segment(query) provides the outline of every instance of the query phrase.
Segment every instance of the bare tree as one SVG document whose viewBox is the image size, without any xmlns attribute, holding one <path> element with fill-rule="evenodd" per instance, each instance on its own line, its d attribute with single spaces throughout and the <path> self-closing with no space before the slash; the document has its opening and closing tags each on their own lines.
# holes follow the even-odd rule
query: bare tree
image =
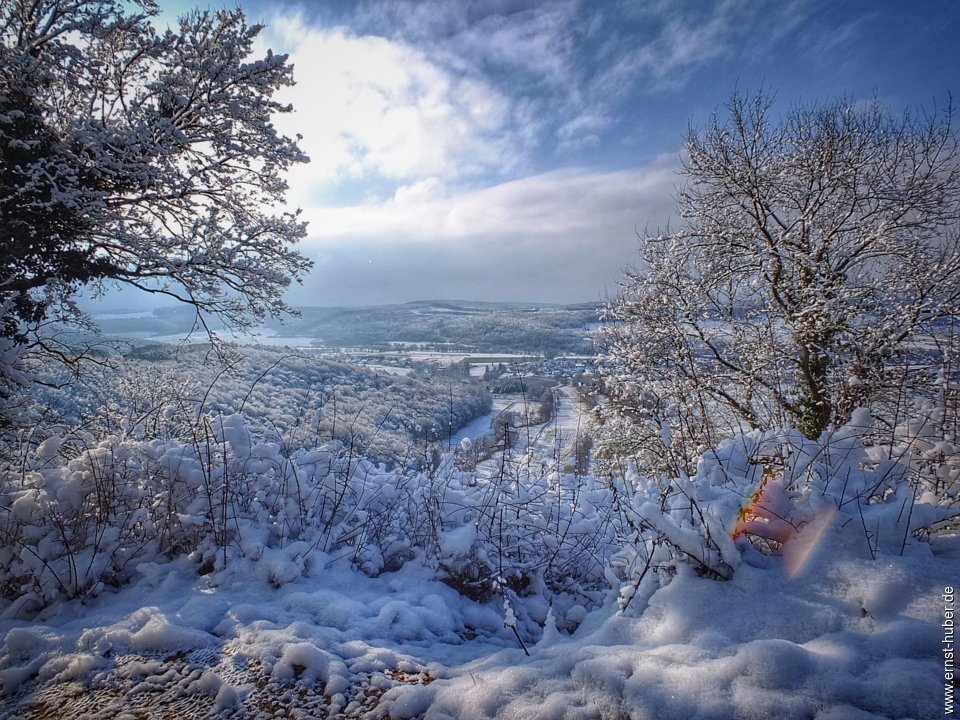
<svg viewBox="0 0 960 720">
<path fill-rule="evenodd" d="M 682 229 L 641 238 L 642 264 L 627 270 L 621 293 L 607 305 L 612 322 L 606 337 L 611 362 L 607 378 L 616 420 L 633 429 L 624 435 L 639 445 L 662 444 L 692 458 L 697 448 L 738 427 L 791 424 L 813 439 L 830 426 L 844 421 L 855 407 L 872 403 L 883 390 L 886 372 L 918 336 L 940 320 L 957 316 L 960 291 L 960 150 L 949 107 L 941 113 L 895 116 L 876 102 L 857 104 L 847 100 L 790 109 L 782 118 L 773 117 L 771 96 L 761 93 L 754 97 L 734 95 L 724 116 L 715 116 L 703 130 L 689 130 L 682 185 L 676 197 Z"/>
</svg>

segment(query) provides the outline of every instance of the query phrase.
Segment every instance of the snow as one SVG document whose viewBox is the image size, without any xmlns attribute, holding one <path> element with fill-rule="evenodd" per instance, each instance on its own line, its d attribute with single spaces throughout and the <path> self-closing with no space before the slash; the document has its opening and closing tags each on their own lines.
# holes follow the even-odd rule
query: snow
<svg viewBox="0 0 960 720">
<path fill-rule="evenodd" d="M 943 709 L 945 588 L 960 585 L 960 536 L 948 534 L 916 537 L 911 532 L 953 511 L 922 494 L 904 496 L 903 466 L 870 458 L 880 450 L 863 444 L 863 429 L 851 424 L 812 442 L 791 431 L 755 432 L 730 440 L 704 457 L 695 474 L 651 481 L 632 466 L 619 478 L 579 476 L 542 466 L 537 452 L 554 449 L 537 435 L 513 459 L 500 452 L 471 471 L 459 469 L 456 453 L 440 456 L 429 472 L 387 468 L 353 456 L 341 442 L 287 451 L 253 431 L 240 414 L 218 414 L 209 419 L 211 455 L 170 440 L 105 440 L 77 458 L 61 455 L 67 441 L 45 441 L 26 458 L 26 486 L 11 495 L 5 521 L 23 533 L 18 548 L 3 548 L 9 579 L 27 592 L 0 605 L 0 717 L 273 717 L 295 709 L 302 717 L 461 718 L 933 718 Z M 144 463 L 158 485 L 145 484 L 131 496 L 130 520 L 93 527 L 94 547 L 63 547 L 50 512 L 70 513 L 101 486 L 85 482 L 122 462 L 126 478 Z M 147 542 L 114 589 L 105 565 L 129 552 L 119 535 L 149 521 L 192 546 L 173 554 Z M 159 497 L 168 477 L 178 483 L 169 516 L 148 512 L 141 499 Z M 788 460 L 776 473 L 756 465 L 775 448 Z M 218 504 L 228 487 L 243 487 L 248 503 Z M 234 535 L 224 548 L 214 542 L 226 523 Z M 576 428 L 571 409 L 556 434 Z M 336 500 L 337 514 L 310 514 Z M 628 518 L 632 536 L 610 530 Z"/>
<path fill-rule="evenodd" d="M 527 660 L 514 651 L 464 664 L 451 679 L 433 684 L 434 696 L 425 717 L 585 717 L 716 718 L 744 717 L 805 718 L 862 717 L 934 717 L 942 700 L 937 661 L 939 637 L 936 602 L 945 570 L 955 575 L 958 567 L 929 555 L 890 563 L 827 563 L 800 582 L 791 580 L 784 567 L 742 568 L 729 583 L 716 583 L 687 571 L 656 593 L 640 618 L 624 617 L 608 607 L 595 611 L 598 621 L 568 637 L 535 646 Z M 851 599 L 869 576 L 874 587 L 901 584 L 908 575 L 913 587 L 898 607 L 887 606 L 883 620 L 864 613 Z M 397 689 L 389 699 L 403 698 L 403 689 Z"/>
<path fill-rule="evenodd" d="M 748 552 L 730 582 L 707 579 L 682 564 L 672 582 L 653 593 L 646 607 L 619 612 L 613 591 L 600 608 L 569 607 L 565 616 L 580 626 L 572 635 L 555 630 L 551 608 L 544 637 L 524 656 L 505 627 L 519 623 L 508 603 L 505 616 L 467 599 L 432 578 L 430 570 L 411 562 L 399 571 L 373 578 L 333 565 L 275 588 L 248 575 L 253 560 L 200 578 L 184 561 L 153 569 L 129 587 L 80 603 L 61 604 L 31 621 L 5 619 L 0 624 L 4 717 L 49 704 L 71 686 L 87 687 L 104 713 L 150 698 L 144 717 L 159 717 L 186 697 L 199 718 L 252 707 L 260 696 L 257 683 L 279 692 L 291 688 L 312 698 L 315 707 L 352 713 L 354 717 L 425 718 L 555 717 L 744 718 L 933 718 L 942 709 L 941 596 L 945 582 L 960 577 L 960 542 L 955 536 L 916 546 L 907 555 L 871 559 L 853 538 L 854 528 L 833 527 L 827 532 L 828 554 L 794 578 L 782 559 Z M 373 688 L 380 694 L 374 708 L 360 702 Z"/>
<path fill-rule="evenodd" d="M 227 330 L 219 330 L 217 333 L 224 341 L 242 345 L 265 346 L 281 348 L 312 349 L 323 341 L 319 338 L 304 336 L 283 336 L 268 328 L 263 328 L 255 331 L 245 331 L 241 333 L 234 333 Z M 140 332 L 127 332 L 122 335 L 132 337 L 138 337 L 154 342 L 176 345 L 187 344 L 201 344 L 210 341 L 206 335 L 193 332 L 187 332 L 168 334 L 154 333 L 150 331 Z"/>
<path fill-rule="evenodd" d="M 465 525 L 459 528 L 445 532 L 440 539 L 440 547 L 443 555 L 452 557 L 463 556 L 467 554 L 477 538 L 477 531 L 475 526 L 471 525 Z"/>
<path fill-rule="evenodd" d="M 114 313 L 100 312 L 96 312 L 90 313 L 95 320 L 124 320 L 150 318 L 156 317 L 154 310 L 145 310 L 141 311 L 119 312 Z"/>
</svg>

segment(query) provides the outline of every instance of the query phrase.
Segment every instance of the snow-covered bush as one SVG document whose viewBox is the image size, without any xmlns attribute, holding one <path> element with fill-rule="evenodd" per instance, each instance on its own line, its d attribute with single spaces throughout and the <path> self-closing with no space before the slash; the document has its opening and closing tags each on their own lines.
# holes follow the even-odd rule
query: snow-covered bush
<svg viewBox="0 0 960 720">
<path fill-rule="evenodd" d="M 895 426 L 889 445 L 880 450 L 909 469 L 909 474 L 920 486 L 938 495 L 955 500 L 960 499 L 960 440 L 956 405 L 951 407 L 946 403 L 917 400 L 909 418 Z M 874 449 L 872 454 L 877 455 L 878 451 Z"/>
<path fill-rule="evenodd" d="M 3 537 L 0 566 L 4 594 L 26 606 L 41 606 L 59 598 L 77 598 L 96 592 L 104 585 L 123 584 L 141 563 L 190 553 L 205 571 L 225 562 L 231 553 L 257 551 L 301 539 L 315 512 L 320 531 L 331 532 L 337 478 L 343 471 L 338 464 L 339 445 L 288 458 L 279 444 L 256 442 L 240 416 L 204 416 L 194 422 L 192 442 L 162 436 L 146 439 L 112 436 L 99 440 L 84 434 L 53 435 L 36 446 L 24 442 L 17 461 L 6 464 L 0 477 L 0 531 Z"/>
<path fill-rule="evenodd" d="M 437 464 L 423 471 L 417 462 L 389 469 L 360 455 L 355 448 L 337 440 L 304 448 L 252 428 L 241 414 L 203 413 L 184 427 L 181 410 L 158 400 L 146 421 L 123 422 L 128 434 L 96 438 L 88 433 L 52 434 L 38 445 L 25 435 L 16 460 L 5 464 L 0 479 L 0 589 L 6 599 L 19 603 L 15 612 L 28 613 L 59 599 L 82 598 L 128 581 L 142 564 L 190 556 L 200 573 L 218 573 L 239 563 L 265 582 L 279 586 L 333 562 L 349 563 L 372 576 L 396 569 L 416 557 L 467 595 L 483 601 L 496 593 L 513 598 L 526 636 L 543 623 L 551 603 L 560 611 L 601 601 L 606 561 L 615 546 L 611 492 L 593 478 L 562 473 L 526 454 L 515 457 L 505 452 L 492 479 L 460 469 L 456 453 L 437 454 Z"/>
<path fill-rule="evenodd" d="M 931 408 L 927 418 L 898 426 L 893 443 L 878 443 L 875 423 L 866 410 L 855 411 L 847 424 L 812 441 L 796 430 L 756 431 L 733 436 L 701 456 L 695 475 L 646 479 L 632 463 L 621 478 L 612 478 L 625 534 L 623 548 L 611 559 L 611 581 L 622 585 L 621 606 L 629 605 L 637 593 L 648 596 L 656 585 L 669 581 L 679 561 L 692 564 L 703 575 L 729 579 L 746 549 L 781 555 L 792 573 L 800 568 L 814 548 L 820 534 L 843 527 L 851 531 L 863 557 L 903 553 L 907 547 L 946 526 L 955 526 L 960 516 L 960 493 L 957 484 L 958 446 L 942 437 L 941 409 Z"/>
<path fill-rule="evenodd" d="M 3 542 L 0 558 L 3 594 L 9 599 L 17 598 L 22 607 L 39 607 L 59 597 L 82 597 L 104 584 L 121 584 L 131 570 L 130 561 L 145 553 L 156 552 L 160 534 L 155 534 L 150 512 L 151 494 L 143 481 L 142 468 L 127 447 L 108 440 L 97 442 L 88 436 L 76 435 L 52 435 L 34 448 L 24 447 L 18 463 L 5 466 L 0 482 L 0 532 Z"/>
<path fill-rule="evenodd" d="M 481 479 L 474 473 L 452 472 L 433 488 L 439 523 L 435 561 L 443 579 L 464 594 L 482 601 L 498 594 L 521 598 L 538 598 L 564 611 L 576 604 L 593 604 L 599 601 L 606 586 L 605 566 L 616 544 L 611 491 L 596 479 L 545 467 L 531 453 L 516 456 L 503 452 L 491 477 Z M 540 602 L 519 604 L 515 609 L 520 615 L 531 611 L 533 621 L 542 626 L 549 605 Z"/>
<path fill-rule="evenodd" d="M 738 500 L 737 489 L 716 487 L 701 472 L 693 477 L 680 476 L 672 478 L 664 476 L 655 481 L 643 476 L 631 462 L 622 477 L 611 477 L 610 481 L 616 492 L 616 503 L 620 518 L 621 546 L 610 562 L 609 578 L 612 584 L 621 586 L 620 605 L 624 610 L 639 592 L 649 595 L 656 586 L 667 584 L 675 572 L 677 562 L 691 563 L 702 575 L 725 580 L 731 578 L 740 558 L 731 538 L 729 517 Z"/>
</svg>

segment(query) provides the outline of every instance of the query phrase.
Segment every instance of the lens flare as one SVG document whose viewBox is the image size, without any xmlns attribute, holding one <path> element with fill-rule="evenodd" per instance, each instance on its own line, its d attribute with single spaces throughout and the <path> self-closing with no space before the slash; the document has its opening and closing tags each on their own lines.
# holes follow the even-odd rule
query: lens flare
<svg viewBox="0 0 960 720">
<path fill-rule="evenodd" d="M 767 467 L 757 489 L 740 507 L 732 534 L 734 540 L 744 536 L 762 540 L 771 552 L 782 556 L 789 577 L 793 578 L 799 575 L 809 562 L 834 518 L 837 509 L 832 504 L 815 511 L 808 506 L 800 510 L 787 493 L 781 481 L 775 478 L 773 471 Z"/>
<path fill-rule="evenodd" d="M 830 526 L 837 511 L 835 506 L 829 505 L 824 509 L 817 512 L 811 520 L 802 525 L 794 538 L 793 538 L 780 549 L 790 578 L 798 576 L 812 558 L 826 531 Z"/>
</svg>

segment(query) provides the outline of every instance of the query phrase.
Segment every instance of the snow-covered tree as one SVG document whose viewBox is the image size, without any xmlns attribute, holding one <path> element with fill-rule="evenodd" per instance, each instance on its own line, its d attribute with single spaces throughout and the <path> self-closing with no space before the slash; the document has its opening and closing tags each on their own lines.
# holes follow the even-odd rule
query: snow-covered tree
<svg viewBox="0 0 960 720">
<path fill-rule="evenodd" d="M 196 307 L 200 322 L 212 315 L 242 327 L 285 310 L 281 292 L 309 269 L 309 262 L 291 247 L 305 234 L 305 226 L 294 213 L 282 211 L 287 167 L 307 160 L 295 141 L 278 133 L 270 118 L 292 109 L 272 99 L 276 90 L 292 83 L 292 68 L 282 55 L 251 56 L 260 26 L 247 24 L 241 11 L 191 12 L 173 29 L 160 33 L 149 23 L 157 8 L 152 0 L 6 0 L 0 8 L 0 333 L 22 344 L 38 339 L 30 332 L 45 321 L 77 317 L 71 298 L 85 284 L 97 292 L 113 282 L 168 296 Z"/>
<path fill-rule="evenodd" d="M 774 117 L 771 96 L 761 93 L 751 98 L 734 94 L 725 115 L 715 116 L 703 130 L 692 129 L 687 137 L 682 186 L 675 197 L 683 227 L 671 232 L 641 237 L 641 264 L 627 270 L 621 293 L 608 305 L 608 386 L 622 438 L 639 446 L 669 447 L 689 459 L 723 435 L 743 427 L 794 425 L 810 438 L 846 420 L 854 408 L 876 400 L 885 383 L 885 373 L 919 335 L 944 318 L 956 317 L 960 303 L 960 147 L 949 109 L 941 113 L 895 116 L 876 102 L 861 104 L 842 99 L 823 105 L 795 106 L 781 117 Z"/>
</svg>

